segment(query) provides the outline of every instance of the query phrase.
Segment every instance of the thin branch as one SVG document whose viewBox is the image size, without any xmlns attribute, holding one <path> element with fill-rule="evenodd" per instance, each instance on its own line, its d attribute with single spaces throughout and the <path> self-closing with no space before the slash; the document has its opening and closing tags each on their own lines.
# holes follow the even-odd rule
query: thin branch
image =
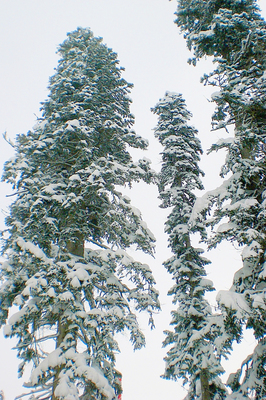
<svg viewBox="0 0 266 400">
<path fill-rule="evenodd" d="M 94 240 L 90 240 L 90 242 L 102 248 L 109 250 L 111 250 L 110 247 L 109 247 Z M 86 251 L 86 248 L 85 249 Z"/>
<path fill-rule="evenodd" d="M 2 135 L 5 141 L 10 145 L 11 145 L 11 147 L 15 148 L 15 145 L 10 138 L 7 137 L 7 132 L 5 131 Z"/>
</svg>

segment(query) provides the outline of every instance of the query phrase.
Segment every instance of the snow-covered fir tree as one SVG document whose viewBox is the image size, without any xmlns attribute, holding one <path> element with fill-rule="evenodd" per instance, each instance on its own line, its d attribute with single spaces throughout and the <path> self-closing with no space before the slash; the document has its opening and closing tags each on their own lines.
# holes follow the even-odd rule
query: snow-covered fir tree
<svg viewBox="0 0 266 400">
<path fill-rule="evenodd" d="M 7 229 L 4 233 L 3 255 L 6 259 L 2 266 L 2 283 L 0 289 L 0 320 L 6 336 L 17 338 L 18 356 L 22 361 L 19 367 L 20 376 L 28 363 L 33 367 L 27 384 L 35 399 L 76 400 L 81 396 L 85 399 L 112 399 L 121 392 L 118 373 L 115 368 L 115 355 L 119 350 L 114 334 L 127 329 L 135 349 L 141 348 L 145 343 L 144 334 L 140 331 L 134 310 L 148 311 L 152 325 L 152 311 L 159 308 L 158 295 L 154 287 L 154 279 L 148 266 L 137 261 L 127 254 L 126 249 L 132 245 L 146 253 L 152 254 L 154 238 L 142 219 L 139 210 L 132 206 L 129 198 L 123 195 L 118 188 L 140 180 L 150 183 L 153 176 L 146 158 L 134 163 L 127 149 L 132 146 L 144 150 L 148 144 L 131 129 L 134 121 L 129 109 L 131 101 L 128 96 L 131 86 L 121 76 L 122 68 L 118 66 L 117 55 L 87 29 L 79 28 L 72 32 L 59 48 L 60 59 L 55 75 L 50 79 L 48 99 L 42 104 L 42 117 L 30 132 L 17 136 L 14 158 L 6 163 L 3 177 L 5 181 L 12 183 L 16 196 L 6 220 Z M 11 306 L 16 306 L 16 312 L 8 319 Z"/>
<path fill-rule="evenodd" d="M 203 250 L 192 245 L 192 236 L 198 234 L 202 237 L 206 237 L 205 226 L 201 223 L 190 226 L 191 213 L 196 199 L 195 190 L 203 190 L 201 179 L 203 174 L 198 165 L 202 151 L 200 141 L 196 136 L 198 131 L 188 124 L 192 114 L 187 110 L 185 102 L 180 94 L 167 92 L 164 98 L 159 101 L 152 111 L 158 115 L 158 123 L 155 129 L 155 135 L 163 146 L 162 157 L 162 165 L 158 180 L 159 190 L 162 208 L 172 208 L 164 228 L 169 237 L 169 245 L 174 255 L 164 263 L 166 268 L 175 282 L 174 286 L 169 290 L 169 295 L 173 295 L 173 303 L 178 305 L 172 313 L 172 322 L 174 331 L 166 331 L 164 346 L 170 345 L 166 358 L 166 367 L 164 377 L 170 379 L 182 378 L 184 383 L 189 383 L 189 389 L 187 399 L 216 400 L 225 398 L 225 389 L 219 377 L 223 370 L 220 361 L 222 355 L 226 356 L 229 349 L 231 341 L 224 328 L 222 315 L 213 314 L 210 305 L 205 297 L 205 292 L 214 290 L 212 283 L 206 276 L 205 266 L 210 262 L 203 256 Z"/>
<path fill-rule="evenodd" d="M 228 313 L 228 328 L 235 331 L 237 337 L 240 332 L 239 327 L 243 324 L 252 329 L 258 344 L 254 351 L 243 363 L 241 369 L 231 376 L 228 383 L 233 391 L 229 399 L 238 399 L 247 398 L 262 399 L 266 394 L 266 271 L 265 267 L 266 235 L 265 229 L 266 183 L 265 156 L 266 134 L 266 22 L 261 16 L 255 0 L 227 1 L 179 0 L 176 22 L 185 34 L 189 48 L 194 52 L 194 65 L 198 58 L 209 55 L 214 57 L 215 70 L 202 80 L 220 90 L 212 96 L 217 106 L 213 118 L 214 129 L 234 127 L 234 135 L 221 140 L 212 146 L 212 150 L 227 149 L 226 159 L 221 171 L 221 177 L 230 176 L 220 187 L 205 195 L 201 205 L 197 205 L 195 212 L 196 218 L 206 217 L 206 213 L 214 207 L 214 215 L 208 223 L 217 230 L 211 240 L 211 246 L 215 246 L 223 240 L 228 240 L 243 247 L 242 255 L 243 267 L 236 272 L 231 290 L 219 294 L 219 300 Z"/>
</svg>

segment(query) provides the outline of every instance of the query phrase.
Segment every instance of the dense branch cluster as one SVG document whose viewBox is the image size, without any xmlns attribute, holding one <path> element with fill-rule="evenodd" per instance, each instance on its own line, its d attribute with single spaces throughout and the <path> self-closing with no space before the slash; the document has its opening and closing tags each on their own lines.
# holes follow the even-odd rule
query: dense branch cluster
<svg viewBox="0 0 266 400">
<path fill-rule="evenodd" d="M 131 244 L 149 254 L 153 254 L 154 237 L 143 222 L 140 213 L 117 188 L 141 179 L 149 183 L 154 178 L 146 158 L 134 163 L 127 149 L 130 145 L 144 150 L 148 144 L 132 130 L 133 118 L 129 111 L 130 101 L 128 95 L 131 85 L 122 78 L 116 55 L 88 30 L 80 29 L 70 34 L 58 51 L 61 57 L 56 73 L 50 80 L 50 94 L 48 100 L 42 104 L 43 117 L 29 134 L 18 136 L 15 157 L 6 163 L 3 179 L 12 183 L 18 197 L 12 205 L 7 219 L 8 233 L 4 246 L 5 263 L 2 268 L 3 284 L 0 291 L 1 311 L 1 324 L 6 323 L 9 308 L 14 305 L 20 308 L 8 321 L 4 331 L 7 336 L 15 336 L 19 339 L 17 347 L 19 356 L 22 360 L 20 374 L 28 362 L 34 366 L 28 386 L 41 391 L 37 397 L 41 399 L 76 399 L 85 390 L 97 398 L 112 398 L 121 391 L 115 368 L 115 354 L 119 349 L 114 334 L 128 328 L 135 349 L 142 347 L 145 342 L 144 336 L 140 330 L 133 309 L 150 313 L 159 307 L 157 292 L 154 288 L 154 279 L 148 266 L 136 261 L 125 252 Z"/>
<path fill-rule="evenodd" d="M 228 240 L 243 247 L 242 256 L 243 266 L 235 275 L 231 291 L 220 293 L 218 298 L 220 305 L 227 312 L 228 326 L 231 332 L 236 331 L 236 341 L 240 332 L 237 327 L 245 325 L 253 330 L 258 345 L 251 356 L 243 362 L 244 379 L 240 382 L 242 372 L 238 371 L 229 384 L 233 392 L 229 398 L 234 399 L 252 396 L 256 399 L 260 399 L 266 394 L 265 335 L 266 331 L 265 318 L 265 255 L 266 247 L 265 224 L 265 182 L 265 172 L 266 109 L 265 105 L 266 97 L 266 23 L 260 15 L 256 3 L 252 0 L 234 1 L 226 0 L 194 1 L 180 0 L 177 12 L 176 22 L 184 33 L 188 46 L 194 53 L 194 63 L 203 56 L 212 56 L 215 67 L 214 72 L 204 76 L 203 81 L 219 89 L 211 96 L 216 105 L 213 121 L 214 129 L 226 128 L 232 124 L 234 128 L 234 136 L 221 140 L 212 146 L 211 152 L 222 148 L 227 150 L 226 159 L 221 171 L 221 177 L 230 176 L 220 187 L 204 195 L 204 200 L 195 205 L 194 221 L 203 220 L 217 231 L 210 239 L 210 247 L 214 247 L 223 240 Z M 214 215 L 210 219 L 206 218 L 211 210 Z"/>
<path fill-rule="evenodd" d="M 212 99 L 216 106 L 212 119 L 213 130 L 225 129 L 229 136 L 212 145 L 210 151 L 226 150 L 226 159 L 221 169 L 222 185 L 197 198 L 196 194 L 204 189 L 201 179 L 204 174 L 198 167 L 202 150 L 196 129 L 189 124 L 191 115 L 181 94 L 167 92 L 151 111 L 159 117 L 154 133 L 162 146 L 162 167 L 158 174 L 151 170 L 150 161 L 144 158 L 134 163 L 129 151 L 131 147 L 143 150 L 147 148 L 147 142 L 133 131 L 134 118 L 130 111 L 130 84 L 123 79 L 116 54 L 88 29 L 79 28 L 70 34 L 59 48 L 60 59 L 54 76 L 50 78 L 48 99 L 42 105 L 42 116 L 32 130 L 17 137 L 14 157 L 5 164 L 3 180 L 12 184 L 16 198 L 10 208 L 3 237 L 0 297 L 0 322 L 6 336 L 18 338 L 17 351 L 20 359 L 19 374 L 30 364 L 32 371 L 27 385 L 29 398 L 43 400 L 115 400 L 122 393 L 121 375 L 116 369 L 116 354 L 119 350 L 116 333 L 128 330 L 134 348 L 138 349 L 145 345 L 145 338 L 138 324 L 136 312 L 147 311 L 153 328 L 153 312 L 160 309 L 155 282 L 149 266 L 133 259 L 126 251 L 131 247 L 153 256 L 155 238 L 130 200 L 119 188 L 141 181 L 157 184 L 162 208 L 169 208 L 165 229 L 173 256 L 163 263 L 175 283 L 169 290 L 175 308 L 172 312 L 171 330 L 166 330 L 163 345 L 167 349 L 164 379 L 180 379 L 189 386 L 186 400 L 262 400 L 266 395 L 266 162 L 266 25 L 254 0 L 178 0 L 175 22 L 181 30 L 193 55 L 189 62 L 195 66 L 200 59 L 207 56 L 213 57 L 214 71 L 202 77 L 202 82 L 215 88 Z M 197 246 L 199 241 L 207 243 L 209 248 L 214 248 L 224 241 L 232 242 L 242 250 L 242 268 L 235 273 L 231 289 L 217 293 L 218 307 L 214 313 L 205 295 L 214 289 L 213 284 L 206 276 L 205 266 L 211 263 Z M 241 340 L 244 327 L 252 330 L 257 344 L 252 354 L 244 360 L 240 369 L 230 375 L 225 386 L 219 376 L 224 372 L 220 361 L 231 353 L 233 343 Z"/>
<path fill-rule="evenodd" d="M 220 363 L 222 355 L 226 357 L 227 352 L 231 346 L 231 339 L 225 331 L 222 316 L 213 314 L 210 306 L 205 297 L 205 292 L 214 290 L 212 282 L 206 278 L 205 264 L 211 263 L 203 255 L 203 250 L 192 245 L 193 235 L 197 234 L 206 239 L 206 230 L 201 221 L 190 224 L 191 214 L 196 200 L 195 189 L 202 190 L 203 186 L 200 178 L 203 174 L 198 165 L 202 151 L 200 142 L 197 137 L 197 130 L 187 124 L 192 115 L 187 111 L 185 103 L 181 95 L 174 93 L 166 93 L 165 97 L 159 101 L 153 110 L 158 116 L 158 124 L 155 130 L 155 135 L 163 146 L 162 157 L 162 166 L 159 175 L 159 189 L 162 208 L 172 208 L 164 228 L 169 237 L 169 245 L 174 255 L 163 264 L 176 282 L 170 290 L 169 294 L 173 296 L 173 303 L 178 305 L 177 310 L 172 311 L 172 324 L 175 332 L 167 331 L 164 346 L 171 345 L 166 357 L 166 367 L 164 377 L 170 379 L 182 378 L 185 383 L 189 382 L 189 399 L 201 399 L 201 395 L 205 392 L 204 400 L 210 398 L 210 394 L 218 400 L 223 398 L 225 389 L 218 376 L 224 371 Z"/>
</svg>

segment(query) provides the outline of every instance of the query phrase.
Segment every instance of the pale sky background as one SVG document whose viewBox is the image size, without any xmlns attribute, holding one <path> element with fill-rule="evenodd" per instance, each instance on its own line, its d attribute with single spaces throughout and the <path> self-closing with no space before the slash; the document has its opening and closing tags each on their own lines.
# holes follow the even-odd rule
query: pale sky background
<svg viewBox="0 0 266 400">
<path fill-rule="evenodd" d="M 213 106 L 209 101 L 213 89 L 204 86 L 199 82 L 202 75 L 212 69 L 211 60 L 201 61 L 196 68 L 188 65 L 187 60 L 191 55 L 186 48 L 186 44 L 173 21 L 176 8 L 176 1 L 158 0 L 0 0 L 0 134 L 6 131 L 11 140 L 19 133 L 26 133 L 35 124 L 36 116 L 40 116 L 40 104 L 47 96 L 48 79 L 54 72 L 58 58 L 56 50 L 66 37 L 66 33 L 75 30 L 78 26 L 91 28 L 95 36 L 103 36 L 103 41 L 117 53 L 121 64 L 126 70 L 123 77 L 134 84 L 131 96 L 133 103 L 131 109 L 136 118 L 135 131 L 149 140 L 151 148 L 143 154 L 133 154 L 150 158 L 154 169 L 158 171 L 160 167 L 160 147 L 153 137 L 153 129 L 158 119 L 149 111 L 164 94 L 166 90 L 182 93 L 189 109 L 193 114 L 192 124 L 199 130 L 199 137 L 205 150 L 220 137 L 226 136 L 226 132 L 210 132 L 211 126 L 210 122 Z M 155 317 L 156 329 L 151 332 L 147 325 L 148 317 L 143 314 L 139 320 L 148 341 L 145 349 L 133 353 L 127 334 L 118 336 L 122 353 L 117 358 L 117 369 L 123 373 L 123 400 L 164 400 L 181 400 L 185 395 L 181 382 L 166 381 L 159 377 L 164 371 L 163 358 L 167 351 L 161 348 L 164 330 L 169 328 L 171 300 L 166 294 L 173 283 L 162 266 L 162 262 L 170 256 L 166 236 L 163 232 L 163 225 L 168 211 L 158 209 L 157 191 L 155 187 L 140 184 L 135 186 L 130 192 L 132 204 L 140 209 L 145 220 L 157 239 L 156 258 L 144 257 L 138 253 L 134 255 L 136 259 L 145 260 L 152 268 L 161 296 L 162 312 Z M 4 391 L 6 400 L 12 400 L 24 391 L 21 387 L 23 380 L 17 378 L 17 368 L 19 361 L 16 357 L 16 351 L 10 349 L 16 344 L 15 340 L 5 339 L 0 331 L 0 390 Z M 218 290 L 230 288 L 234 272 L 241 267 L 239 252 L 227 244 L 206 255 L 213 261 L 208 268 L 208 277 L 213 280 Z M 207 190 L 214 188 L 220 184 L 218 173 L 222 162 L 222 155 L 213 154 L 202 158 L 201 167 L 206 173 L 204 181 Z M 236 348 L 236 356 L 224 363 L 227 374 L 237 369 L 247 354 L 251 353 L 255 343 L 251 335 L 247 334 L 241 347 Z M 4 217 L 8 204 L 13 199 L 5 196 L 12 193 L 11 188 L 1 182 L 0 191 L 0 228 L 4 228 Z M 0 166 L 12 156 L 12 148 L 0 136 Z M 259 4 L 266 16 L 266 0 L 260 0 Z M 215 294 L 210 300 L 215 306 Z"/>
</svg>

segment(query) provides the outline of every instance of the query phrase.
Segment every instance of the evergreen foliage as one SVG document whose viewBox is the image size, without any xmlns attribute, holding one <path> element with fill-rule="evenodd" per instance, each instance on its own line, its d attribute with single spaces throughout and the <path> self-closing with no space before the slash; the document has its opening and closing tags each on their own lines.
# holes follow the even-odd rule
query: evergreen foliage
<svg viewBox="0 0 266 400">
<path fill-rule="evenodd" d="M 139 328 L 134 310 L 149 312 L 152 325 L 152 311 L 159 308 L 158 295 L 154 287 L 154 279 L 148 266 L 136 261 L 125 252 L 132 245 L 148 254 L 153 254 L 153 236 L 142 220 L 139 210 L 132 206 L 129 198 L 123 195 L 117 188 L 141 180 L 150 183 L 154 178 L 146 158 L 133 163 L 127 147 L 146 148 L 148 143 L 131 130 L 134 120 L 130 110 L 130 101 L 128 94 L 132 86 L 121 77 L 122 68 L 118 66 L 117 55 L 103 44 L 101 39 L 94 37 L 90 30 L 78 28 L 75 32 L 70 33 L 59 49 L 60 59 L 55 75 L 50 79 L 48 99 L 42 104 L 42 117 L 31 132 L 17 136 L 15 157 L 5 164 L 3 180 L 12 183 L 16 196 L 6 221 L 8 229 L 4 234 L 3 254 L 6 259 L 2 267 L 2 284 L 0 288 L 0 324 L 5 326 L 5 335 L 18 338 L 17 348 L 19 357 L 22 361 L 19 368 L 20 376 L 28 363 L 33 367 L 27 386 L 32 389 L 36 399 L 76 400 L 82 395 L 91 399 L 113 399 L 121 390 L 115 364 L 115 355 L 119 350 L 114 334 L 127 329 L 135 349 L 141 348 L 145 343 L 144 335 Z M 7 321 L 9 311 L 13 305 L 18 309 Z"/>
<path fill-rule="evenodd" d="M 196 64 L 197 59 L 210 54 L 213 58 L 215 69 L 211 74 L 204 76 L 203 81 L 219 89 L 212 97 L 217 106 L 213 118 L 214 129 L 234 127 L 234 136 L 221 140 L 211 148 L 212 152 L 222 148 L 227 150 L 226 159 L 221 171 L 221 177 L 229 176 L 222 186 L 206 194 L 194 210 L 195 220 L 203 220 L 212 209 L 214 213 L 208 224 L 217 229 L 210 242 L 210 246 L 214 247 L 223 240 L 228 240 L 242 246 L 243 267 L 236 273 L 231 291 L 219 293 L 219 301 L 227 313 L 229 329 L 235 332 L 236 340 L 239 335 L 239 327 L 243 324 L 252 329 L 258 344 L 253 353 L 243 362 L 242 369 L 244 376 L 240 383 L 241 372 L 240 370 L 228 380 L 233 391 L 229 399 L 251 398 L 262 399 L 266 394 L 266 380 L 265 345 L 266 327 L 265 320 L 266 303 L 265 262 L 266 240 L 265 223 L 266 171 L 265 167 L 266 123 L 266 21 L 259 15 L 259 10 L 254 0 L 233 1 L 229 0 L 212 0 L 208 1 L 198 0 L 179 0 L 176 22 L 184 33 L 189 47 L 194 53 L 194 57 L 191 61 Z"/>
<path fill-rule="evenodd" d="M 184 383 L 189 383 L 189 391 L 186 399 L 223 399 L 225 395 L 225 389 L 218 376 L 224 371 L 220 363 L 222 355 L 226 356 L 231 346 L 231 340 L 225 331 L 221 315 L 214 315 L 208 302 L 205 297 L 206 292 L 214 290 L 212 283 L 206 276 L 205 266 L 210 262 L 203 256 L 203 250 L 193 246 L 191 242 L 193 234 L 199 234 L 202 238 L 206 237 L 205 225 L 201 222 L 190 225 L 191 214 L 196 200 L 195 190 L 203 190 L 201 179 L 203 174 L 198 165 L 202 151 L 200 142 L 196 136 L 198 131 L 187 123 L 192 116 L 187 110 L 185 103 L 181 95 L 167 92 L 164 98 L 160 100 L 153 110 L 158 116 L 158 123 L 155 129 L 155 135 L 163 146 L 162 157 L 162 166 L 159 175 L 159 190 L 162 208 L 172 208 L 164 228 L 169 237 L 169 245 L 173 253 L 172 257 L 163 264 L 176 282 L 168 294 L 173 296 L 173 303 L 177 305 L 177 309 L 172 312 L 172 324 L 175 332 L 167 331 L 164 346 L 171 345 L 166 357 L 166 367 L 164 377 L 170 379 L 182 378 Z"/>
</svg>

